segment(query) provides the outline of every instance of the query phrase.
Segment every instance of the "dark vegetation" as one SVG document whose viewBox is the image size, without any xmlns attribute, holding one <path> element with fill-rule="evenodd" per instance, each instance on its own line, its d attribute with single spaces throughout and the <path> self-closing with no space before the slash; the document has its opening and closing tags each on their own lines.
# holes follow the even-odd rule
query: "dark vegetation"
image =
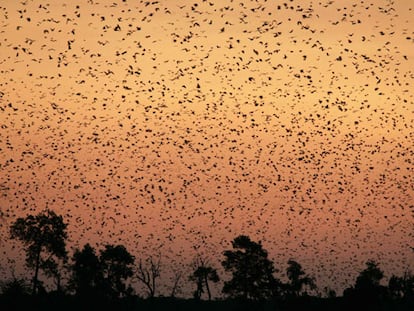
<svg viewBox="0 0 414 311">
<path fill-rule="evenodd" d="M 200 257 L 194 261 L 192 273 L 184 279 L 192 283 L 194 287 L 193 299 L 175 298 L 183 278 L 182 272 L 174 272 L 173 282 L 169 298 L 157 296 L 157 281 L 161 275 L 161 255 L 156 258 L 151 257 L 137 263 L 134 258 L 123 245 L 107 245 L 98 252 L 89 244 L 84 245 L 82 249 L 76 249 L 70 258 L 66 250 L 67 227 L 62 218 L 49 210 L 34 216 L 30 215 L 25 218 L 18 218 L 10 227 L 11 238 L 19 240 L 23 243 L 26 254 L 26 265 L 34 272 L 30 281 L 13 277 L 13 279 L 1 281 L 0 310 L 199 310 L 388 310 L 414 310 L 414 276 L 408 272 L 401 276 L 391 276 L 387 286 L 381 284 L 384 275 L 376 262 L 368 261 L 365 268 L 359 272 L 354 285 L 344 291 L 343 296 L 337 297 L 334 291 L 327 291 L 327 297 L 323 297 L 319 294 L 313 278 L 305 273 L 297 261 L 289 259 L 286 274 L 288 281 L 284 283 L 275 276 L 276 270 L 266 251 L 261 244 L 253 241 L 247 236 L 241 235 L 232 241 L 232 249 L 224 251 L 224 258 L 221 263 L 227 275 L 219 276 L 217 270 L 206 260 Z M 226 299 L 212 299 L 211 284 L 219 282 L 220 278 L 225 279 L 222 291 Z M 146 290 L 146 297 L 138 296 L 131 285 L 132 281 L 140 282 Z M 44 277 L 53 281 L 54 289 L 48 292 L 39 277 L 41 270 Z M 65 284 L 62 283 L 63 275 L 67 276 Z"/>
</svg>

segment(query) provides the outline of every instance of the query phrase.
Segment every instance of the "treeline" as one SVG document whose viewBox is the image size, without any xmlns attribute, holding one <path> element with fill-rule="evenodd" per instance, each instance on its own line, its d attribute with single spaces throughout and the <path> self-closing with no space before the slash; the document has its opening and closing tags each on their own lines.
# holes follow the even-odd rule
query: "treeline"
<svg viewBox="0 0 414 311">
<path fill-rule="evenodd" d="M 191 274 L 185 277 L 181 272 L 174 272 L 169 297 L 159 297 L 156 292 L 161 270 L 161 257 L 152 257 L 137 261 L 123 245 L 106 245 L 98 251 L 88 244 L 77 250 L 70 257 L 66 249 L 67 226 L 62 217 L 50 210 L 18 219 L 10 226 L 10 237 L 23 243 L 26 255 L 26 264 L 34 272 L 30 282 L 16 278 L 1 281 L 0 307 L 5 305 L 9 308 L 24 308 L 37 306 L 41 309 L 66 307 L 71 308 L 113 308 L 129 310 L 165 310 L 171 303 L 175 306 L 174 310 L 193 310 L 196 305 L 198 309 L 240 310 L 238 309 L 292 310 L 298 308 L 313 310 L 347 309 L 357 307 L 366 307 L 370 310 L 414 310 L 414 276 L 408 272 L 401 276 L 391 276 L 387 286 L 381 285 L 384 274 L 375 261 L 366 261 L 366 268 L 359 272 L 354 285 L 346 289 L 340 298 L 331 290 L 327 290 L 327 297 L 322 298 L 317 289 L 315 279 L 306 273 L 297 261 L 289 259 L 286 273 L 288 281 L 283 282 L 275 276 L 276 270 L 266 251 L 261 244 L 253 241 L 247 236 L 241 235 L 232 240 L 232 249 L 224 251 L 222 265 L 227 275 L 222 291 L 226 299 L 212 300 L 211 284 L 219 282 L 221 277 L 213 266 L 206 260 L 200 257 L 195 260 Z M 185 300 L 175 298 L 183 280 L 191 282 L 194 289 L 193 298 Z M 140 282 L 146 290 L 145 299 L 138 296 L 131 285 L 132 280 Z M 54 290 L 48 292 L 39 277 L 40 271 L 55 284 Z M 66 273 L 67 281 L 63 285 L 62 278 Z"/>
</svg>

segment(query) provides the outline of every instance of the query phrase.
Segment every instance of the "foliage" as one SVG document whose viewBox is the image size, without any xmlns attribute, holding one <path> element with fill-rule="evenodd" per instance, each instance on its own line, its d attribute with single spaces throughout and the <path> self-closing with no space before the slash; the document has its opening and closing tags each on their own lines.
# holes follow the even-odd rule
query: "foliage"
<svg viewBox="0 0 414 311">
<path fill-rule="evenodd" d="M 47 210 L 34 216 L 30 215 L 24 218 L 19 218 L 11 225 L 10 232 L 12 239 L 17 239 L 23 242 L 26 252 L 26 263 L 28 267 L 34 269 L 32 294 L 37 292 L 39 284 L 38 278 L 39 268 L 47 272 L 51 272 L 52 261 L 56 264 L 58 259 L 66 260 L 67 254 L 65 241 L 67 237 L 66 229 L 67 225 L 63 222 L 63 218 L 52 211 Z M 48 254 L 48 258 L 43 256 Z"/>
<path fill-rule="evenodd" d="M 236 298 L 250 299 L 257 300 L 270 298 L 273 296 L 278 285 L 278 282 L 273 275 L 275 271 L 272 261 L 268 259 L 268 253 L 263 248 L 261 244 L 251 241 L 249 237 L 244 235 L 240 235 L 233 240 L 232 245 L 235 250 L 228 250 L 224 252 L 225 259 L 222 264 L 226 272 L 232 272 L 232 278 L 224 283 L 223 292 L 231 297 Z"/>
<path fill-rule="evenodd" d="M 74 290 L 77 295 L 82 296 L 89 296 L 94 294 L 98 292 L 99 288 L 103 282 L 103 275 L 100 262 L 94 248 L 89 245 L 91 244 L 85 244 L 82 250 L 76 249 L 72 259 L 73 264 L 71 265 L 72 274 L 70 282 L 70 287 Z"/>
<path fill-rule="evenodd" d="M 54 278 L 54 280 L 56 287 L 56 291 L 58 292 L 62 291 L 61 281 L 64 268 L 63 264 L 66 262 L 66 257 L 63 262 L 50 257 L 44 261 L 42 262 L 40 267 L 44 272 L 46 276 Z"/>
<path fill-rule="evenodd" d="M 368 309 L 401 310 L 414 310 L 414 276 L 407 271 L 402 277 L 393 275 L 390 279 L 387 287 L 380 284 L 385 275 L 375 261 L 367 261 L 366 266 L 356 278 L 355 285 L 345 290 L 343 297 L 336 297 L 336 293 L 326 288 L 328 298 L 312 297 L 303 292 L 306 288 L 315 289 L 314 279 L 306 274 L 299 263 L 289 259 L 286 272 L 289 282 L 284 284 L 274 277 L 275 268 L 262 244 L 251 241 L 248 236 L 240 235 L 232 241 L 233 250 L 225 250 L 222 264 L 226 272 L 231 272 L 231 279 L 224 283 L 223 292 L 231 299 L 212 301 L 199 301 L 203 293 L 207 290 L 208 300 L 211 300 L 210 282 L 219 282 L 218 272 L 202 258 L 197 259 L 189 279 L 196 284 L 195 299 L 186 301 L 174 298 L 182 275 L 182 271 L 175 271 L 170 298 L 155 297 L 156 280 L 160 275 L 161 256 L 156 260 L 149 256 L 146 267 L 141 260 L 137 270 L 140 274 L 141 280 L 147 287 L 152 306 L 171 302 L 185 305 L 191 310 L 203 306 L 210 310 L 212 305 L 224 308 L 233 304 L 238 307 L 255 306 L 253 309 L 276 303 L 279 309 L 294 309 L 298 307 L 317 310 L 342 308 L 351 309 L 359 307 Z M 66 237 L 66 225 L 61 217 L 48 210 L 37 215 L 17 219 L 10 227 L 11 238 L 21 240 L 25 246 L 27 266 L 34 270 L 32 294 L 31 298 L 29 285 L 23 280 L 14 278 L 5 282 L 1 282 L 0 309 L 12 306 L 16 309 L 26 309 L 32 307 L 32 302 L 36 302 L 47 310 L 55 310 L 57 305 L 66 306 L 67 302 L 74 308 L 84 304 L 84 297 L 90 298 L 91 307 L 101 306 L 105 308 L 116 309 L 121 306 L 134 311 L 139 304 L 148 306 L 144 300 L 132 295 L 132 287 L 127 287 L 128 281 L 133 275 L 134 258 L 123 245 L 106 245 L 98 256 L 94 248 L 87 244 L 81 249 L 75 249 L 70 267 L 71 275 L 69 286 L 81 300 L 76 299 L 62 291 L 46 293 L 42 281 L 37 278 L 40 269 L 49 277 L 54 277 L 59 289 L 62 272 L 67 257 L 65 241 Z M 280 293 L 282 284 L 291 299 L 276 299 Z M 43 291 L 43 295 L 34 295 Z"/>
<path fill-rule="evenodd" d="M 362 307 L 369 307 L 375 309 L 384 303 L 388 298 L 387 287 L 380 285 L 380 282 L 384 276 L 383 272 L 380 269 L 375 261 L 370 260 L 366 262 L 366 268 L 360 272 L 356 280 L 354 287 L 349 288 L 344 291 L 344 297 L 350 302 L 354 304 L 354 306 L 358 304 Z"/>
<path fill-rule="evenodd" d="M 305 273 L 302 269 L 301 265 L 297 262 L 293 260 L 289 260 L 288 263 L 287 274 L 289 281 L 289 283 L 287 287 L 288 295 L 295 297 L 299 296 L 305 286 L 309 286 L 310 289 L 317 289 L 313 278 L 305 274 Z"/>
<path fill-rule="evenodd" d="M 0 287 L 1 289 L 1 294 L 5 297 L 16 299 L 21 299 L 29 295 L 30 293 L 30 287 L 24 279 L 20 279 L 14 278 L 13 279 L 3 282 Z"/>
<path fill-rule="evenodd" d="M 357 278 L 355 286 L 356 289 L 363 289 L 377 287 L 380 285 L 380 281 L 384 276 L 383 272 L 379 269 L 378 264 L 374 261 L 370 260 L 366 262 L 366 268 L 362 271 L 360 273 L 358 277 Z"/>
<path fill-rule="evenodd" d="M 209 284 L 209 281 L 216 283 L 220 280 L 216 269 L 211 266 L 203 259 L 200 257 L 195 260 L 195 269 L 189 278 L 191 281 L 195 282 L 197 287 L 194 293 L 194 298 L 198 300 L 201 299 L 202 294 L 204 291 L 204 287 L 206 288 L 209 302 L 211 299 L 211 292 Z"/>
<path fill-rule="evenodd" d="M 413 276 L 410 272 L 406 272 L 405 271 L 404 276 L 400 277 L 393 275 L 390 279 L 388 285 L 388 289 L 390 294 L 393 299 L 410 299 L 414 300 L 414 274 Z"/>
<path fill-rule="evenodd" d="M 100 261 L 102 268 L 104 279 L 104 287 L 111 297 L 118 297 L 125 296 L 131 293 L 131 287 L 126 288 L 125 282 L 127 279 L 133 276 L 133 268 L 134 258 L 127 250 L 124 245 L 106 245 L 104 250 L 101 251 L 100 256 Z"/>
</svg>

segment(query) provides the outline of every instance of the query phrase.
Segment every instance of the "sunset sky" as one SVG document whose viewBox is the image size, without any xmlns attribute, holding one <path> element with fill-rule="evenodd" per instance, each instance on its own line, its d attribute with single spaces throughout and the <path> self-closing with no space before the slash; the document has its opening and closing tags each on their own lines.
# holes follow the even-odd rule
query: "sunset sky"
<svg viewBox="0 0 414 311">
<path fill-rule="evenodd" d="M 36 213 L 48 208 L 63 216 L 69 227 L 68 250 L 90 242 L 99 249 L 105 243 L 123 243 L 137 259 L 161 253 L 166 275 L 170 268 L 191 271 L 187 267 L 197 254 L 204 256 L 227 278 L 221 271 L 222 251 L 231 248 L 231 240 L 239 234 L 249 235 L 254 241 L 261 241 L 280 272 L 275 275 L 283 279 L 288 259 L 296 259 L 321 287 L 328 286 L 341 293 L 344 288 L 353 284 L 356 276 L 368 259 L 377 260 L 388 277 L 414 268 L 414 2 L 410 0 L 382 0 L 186 1 L 168 0 L 150 1 L 114 0 L 64 1 L 60 0 L 28 1 L 2 0 L 0 6 L 0 203 L 2 215 L 0 226 L 0 275 L 3 279 L 14 270 L 23 275 L 22 244 L 8 239 L 8 228 L 16 218 Z M 171 280 L 160 278 L 166 295 Z"/>
</svg>

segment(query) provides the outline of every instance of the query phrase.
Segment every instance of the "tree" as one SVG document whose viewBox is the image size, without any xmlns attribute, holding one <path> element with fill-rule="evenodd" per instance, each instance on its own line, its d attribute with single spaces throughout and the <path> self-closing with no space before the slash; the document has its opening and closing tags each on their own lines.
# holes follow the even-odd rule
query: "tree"
<svg viewBox="0 0 414 311">
<path fill-rule="evenodd" d="M 7 197 L 7 191 L 11 189 L 7 186 L 8 185 L 2 183 L 1 185 L 0 183 L 0 192 L 5 192 L 1 195 L 4 197 Z M 1 228 L 5 219 L 6 212 L 5 214 L 0 206 L 0 228 Z M 2 242 L 0 239 L 0 243 Z"/>
<path fill-rule="evenodd" d="M 289 280 L 288 289 L 288 293 L 290 296 L 297 297 L 300 295 L 304 286 L 309 286 L 311 290 L 316 289 L 316 286 L 313 278 L 306 275 L 299 263 L 293 260 L 288 260 L 288 267 L 286 271 Z"/>
<path fill-rule="evenodd" d="M 63 218 L 52 211 L 47 210 L 34 216 L 30 215 L 24 218 L 18 218 L 11 226 L 10 230 L 11 238 L 21 240 L 25 246 L 26 256 L 26 263 L 28 267 L 34 269 L 32 289 L 32 295 L 36 294 L 39 286 L 38 274 L 40 269 L 44 269 L 48 270 L 52 261 L 62 260 L 66 260 L 67 256 L 65 241 L 67 237 L 66 229 L 67 225 L 63 222 Z"/>
<path fill-rule="evenodd" d="M 101 251 L 100 256 L 100 261 L 102 268 L 104 280 L 104 287 L 110 296 L 116 298 L 127 295 L 132 291 L 131 287 L 126 288 L 125 282 L 127 279 L 133 276 L 133 271 L 132 266 L 134 262 L 134 258 L 127 250 L 124 245 L 106 245 L 104 250 Z"/>
<path fill-rule="evenodd" d="M 12 279 L 5 281 L 0 281 L 0 310 L 27 310 L 29 305 L 30 299 L 28 299 L 31 291 L 31 284 L 26 282 L 25 279 L 17 278 L 13 275 Z"/>
<path fill-rule="evenodd" d="M 235 250 L 228 250 L 224 252 L 225 259 L 222 264 L 226 272 L 232 272 L 232 279 L 224 283 L 223 292 L 231 297 L 236 298 L 251 299 L 255 300 L 271 298 L 276 292 L 279 282 L 273 275 L 275 271 L 272 261 L 268 259 L 268 253 L 263 248 L 261 244 L 251 241 L 249 237 L 244 235 L 240 235 L 233 240 L 232 245 Z"/>
<path fill-rule="evenodd" d="M 358 289 L 365 289 L 377 287 L 380 285 L 380 281 L 384 276 L 383 272 L 379 269 L 378 264 L 374 261 L 370 260 L 366 262 L 366 269 L 360 272 L 360 273 L 356 280 L 355 288 Z"/>
<path fill-rule="evenodd" d="M 10 280 L 3 282 L 0 284 L 1 292 L 2 296 L 5 297 L 16 299 L 23 299 L 30 294 L 30 285 L 26 283 L 27 282 L 23 279 L 19 279 L 13 276 L 14 277 Z"/>
<path fill-rule="evenodd" d="M 390 279 L 388 285 L 388 290 L 390 294 L 391 298 L 396 299 L 401 299 L 404 295 L 404 291 L 403 278 L 393 275 Z"/>
<path fill-rule="evenodd" d="M 62 277 L 62 273 L 65 268 L 66 261 L 66 257 L 64 260 L 56 260 L 52 258 L 48 258 L 41 264 L 41 268 L 44 272 L 46 276 L 53 278 L 56 286 L 56 291 L 61 293 L 62 289 L 62 283 L 61 285 Z"/>
<path fill-rule="evenodd" d="M 204 285 L 206 287 L 209 302 L 211 299 L 211 292 L 209 284 L 209 280 L 215 283 L 219 282 L 219 277 L 217 273 L 217 270 L 210 266 L 205 260 L 199 257 L 195 260 L 195 268 L 194 272 L 190 276 L 190 280 L 196 283 L 197 287 L 196 291 L 194 292 L 194 296 L 196 299 L 200 299 L 204 290 Z"/>
<path fill-rule="evenodd" d="M 180 270 L 173 270 L 173 274 L 171 278 L 173 282 L 171 288 L 171 290 L 170 297 L 175 298 L 177 293 L 181 290 L 180 282 L 182 278 L 182 271 Z"/>
<path fill-rule="evenodd" d="M 160 275 L 161 259 L 161 255 L 159 255 L 158 260 L 154 260 L 151 256 L 147 260 L 147 265 L 145 266 L 140 259 L 140 261 L 137 269 L 136 276 L 139 281 L 144 284 L 147 290 L 148 297 L 152 298 L 155 297 L 156 287 L 156 280 Z"/>
<path fill-rule="evenodd" d="M 76 294 L 84 297 L 91 296 L 99 290 L 99 287 L 101 287 L 103 282 L 103 273 L 100 261 L 96 254 L 95 249 L 88 244 L 85 244 L 82 250 L 76 249 L 72 259 L 73 263 L 71 267 L 72 276 L 71 274 L 70 286 L 74 289 Z"/>
<path fill-rule="evenodd" d="M 362 307 L 368 307 L 375 308 L 379 306 L 387 295 L 387 290 L 384 286 L 380 285 L 380 282 L 384 276 L 383 272 L 380 269 L 375 261 L 370 260 L 366 262 L 366 268 L 360 272 L 356 280 L 355 286 L 347 289 L 344 292 L 344 297 L 355 303 L 357 303 Z"/>
<path fill-rule="evenodd" d="M 403 277 L 399 277 L 394 275 L 390 278 L 388 285 L 388 289 L 390 294 L 392 298 L 397 299 L 409 299 L 409 298 L 413 299 L 414 297 L 414 274 L 413 276 L 409 271 L 405 272 Z"/>
</svg>

